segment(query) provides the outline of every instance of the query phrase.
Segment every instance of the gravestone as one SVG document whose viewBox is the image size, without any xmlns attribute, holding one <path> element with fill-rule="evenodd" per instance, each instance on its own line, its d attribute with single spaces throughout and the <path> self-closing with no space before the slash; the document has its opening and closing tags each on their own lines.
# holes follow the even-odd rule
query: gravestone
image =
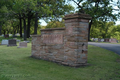
<svg viewBox="0 0 120 80">
<path fill-rule="evenodd" d="M 109 42 L 110 39 L 109 38 L 105 38 L 104 41 L 105 42 Z"/>
<path fill-rule="evenodd" d="M 12 36 L 12 34 L 9 34 L 9 36 Z"/>
<path fill-rule="evenodd" d="M 8 40 L 2 40 L 1 45 L 8 45 Z"/>
<path fill-rule="evenodd" d="M 15 37 L 14 38 L 18 36 L 14 35 L 11 37 Z"/>
<path fill-rule="evenodd" d="M 20 41 L 19 46 L 18 48 L 22 48 L 27 47 L 27 42 L 21 42 Z"/>
<path fill-rule="evenodd" d="M 9 35 L 7 34 L 3 36 L 6 38 L 9 38 Z"/>
<path fill-rule="evenodd" d="M 94 39 L 95 38 L 91 38 L 92 42 Z"/>
<path fill-rule="evenodd" d="M 8 45 L 6 46 L 18 46 L 16 44 L 16 40 L 15 39 L 12 39 L 8 40 Z"/>
<path fill-rule="evenodd" d="M 98 38 L 95 38 L 95 41 L 98 41 Z"/>
<path fill-rule="evenodd" d="M 117 43 L 117 39 L 113 38 L 111 38 L 110 41 L 112 43 Z"/>
<path fill-rule="evenodd" d="M 101 40 L 102 39 L 98 38 L 98 42 L 101 42 Z"/>
<path fill-rule="evenodd" d="M 104 39 L 101 39 L 101 42 L 104 42 Z"/>
<path fill-rule="evenodd" d="M 93 42 L 95 42 L 95 38 L 93 38 Z"/>
<path fill-rule="evenodd" d="M 29 43 L 31 42 L 29 41 L 23 41 Z"/>
<path fill-rule="evenodd" d="M 17 40 L 17 42 L 20 42 L 22 40 Z"/>
</svg>

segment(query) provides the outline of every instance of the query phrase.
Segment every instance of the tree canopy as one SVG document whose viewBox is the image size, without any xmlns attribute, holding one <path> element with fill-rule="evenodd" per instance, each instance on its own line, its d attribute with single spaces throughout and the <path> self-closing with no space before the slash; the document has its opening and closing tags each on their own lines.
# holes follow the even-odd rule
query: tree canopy
<svg viewBox="0 0 120 80">
<path fill-rule="evenodd" d="M 21 38 L 22 36 L 22 32 L 24 28 L 24 40 L 26 40 L 28 36 L 29 38 L 30 36 L 30 32 L 31 28 L 30 30 L 32 23 L 31 25 L 31 21 L 35 21 L 33 22 L 34 24 L 34 34 L 37 34 L 38 29 L 39 19 L 45 18 L 49 18 L 49 19 L 57 17 L 58 18 L 59 16 L 59 18 L 63 15 L 70 12 L 70 11 L 74 9 L 71 5 L 67 5 L 64 0 L 1 0 L 0 3 L 1 4 L 3 5 L 0 5 L 0 26 L 2 26 L 1 21 L 5 21 L 6 22 L 12 19 L 12 20 L 17 19 L 15 20 L 19 20 L 19 25 Z M 0 27 L 0 31 L 1 29 L 3 27 Z"/>
<path fill-rule="evenodd" d="M 88 37 L 90 41 L 90 31 L 92 23 L 94 23 L 96 20 L 101 21 L 115 21 L 119 18 L 117 18 L 118 14 L 114 14 L 113 11 L 115 10 L 113 5 L 111 3 L 114 1 L 112 0 L 69 0 L 67 1 L 72 1 L 77 5 L 78 11 L 76 12 L 81 13 L 89 14 L 92 18 L 92 19 L 89 25 L 89 36 Z M 119 3 L 116 2 L 115 4 L 117 5 Z"/>
</svg>

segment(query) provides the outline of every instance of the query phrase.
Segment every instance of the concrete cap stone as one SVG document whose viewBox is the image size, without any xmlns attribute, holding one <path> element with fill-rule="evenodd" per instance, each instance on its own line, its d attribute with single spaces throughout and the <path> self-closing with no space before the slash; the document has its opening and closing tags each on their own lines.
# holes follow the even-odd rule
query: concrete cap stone
<svg viewBox="0 0 120 80">
<path fill-rule="evenodd" d="M 64 20 L 71 19 L 76 19 L 74 18 L 83 19 L 91 20 L 93 18 L 89 16 L 91 15 L 80 13 L 75 13 L 77 14 L 73 14 L 65 15 Z"/>
</svg>

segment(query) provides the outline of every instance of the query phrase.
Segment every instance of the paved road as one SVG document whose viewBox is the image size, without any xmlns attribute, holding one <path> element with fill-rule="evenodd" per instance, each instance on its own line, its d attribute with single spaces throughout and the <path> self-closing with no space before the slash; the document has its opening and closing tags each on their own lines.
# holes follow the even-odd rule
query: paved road
<svg viewBox="0 0 120 80">
<path fill-rule="evenodd" d="M 87 43 L 90 45 L 92 45 L 100 47 L 114 52 L 120 55 L 120 44 L 113 44 L 101 43 L 89 42 Z"/>
</svg>

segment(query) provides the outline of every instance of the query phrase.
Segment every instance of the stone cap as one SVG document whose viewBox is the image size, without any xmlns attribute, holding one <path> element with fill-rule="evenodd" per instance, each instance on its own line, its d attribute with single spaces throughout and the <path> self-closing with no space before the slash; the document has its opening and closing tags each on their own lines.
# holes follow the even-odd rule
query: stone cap
<svg viewBox="0 0 120 80">
<path fill-rule="evenodd" d="M 66 20 L 69 19 L 73 19 L 77 18 L 80 19 L 84 19 L 91 20 L 93 18 L 89 16 L 91 15 L 80 13 L 76 13 L 74 14 L 64 15 L 66 16 L 62 19 Z"/>
<path fill-rule="evenodd" d="M 65 30 L 65 28 L 49 28 L 47 29 L 39 29 L 42 31 L 46 31 L 57 30 Z"/>
</svg>

